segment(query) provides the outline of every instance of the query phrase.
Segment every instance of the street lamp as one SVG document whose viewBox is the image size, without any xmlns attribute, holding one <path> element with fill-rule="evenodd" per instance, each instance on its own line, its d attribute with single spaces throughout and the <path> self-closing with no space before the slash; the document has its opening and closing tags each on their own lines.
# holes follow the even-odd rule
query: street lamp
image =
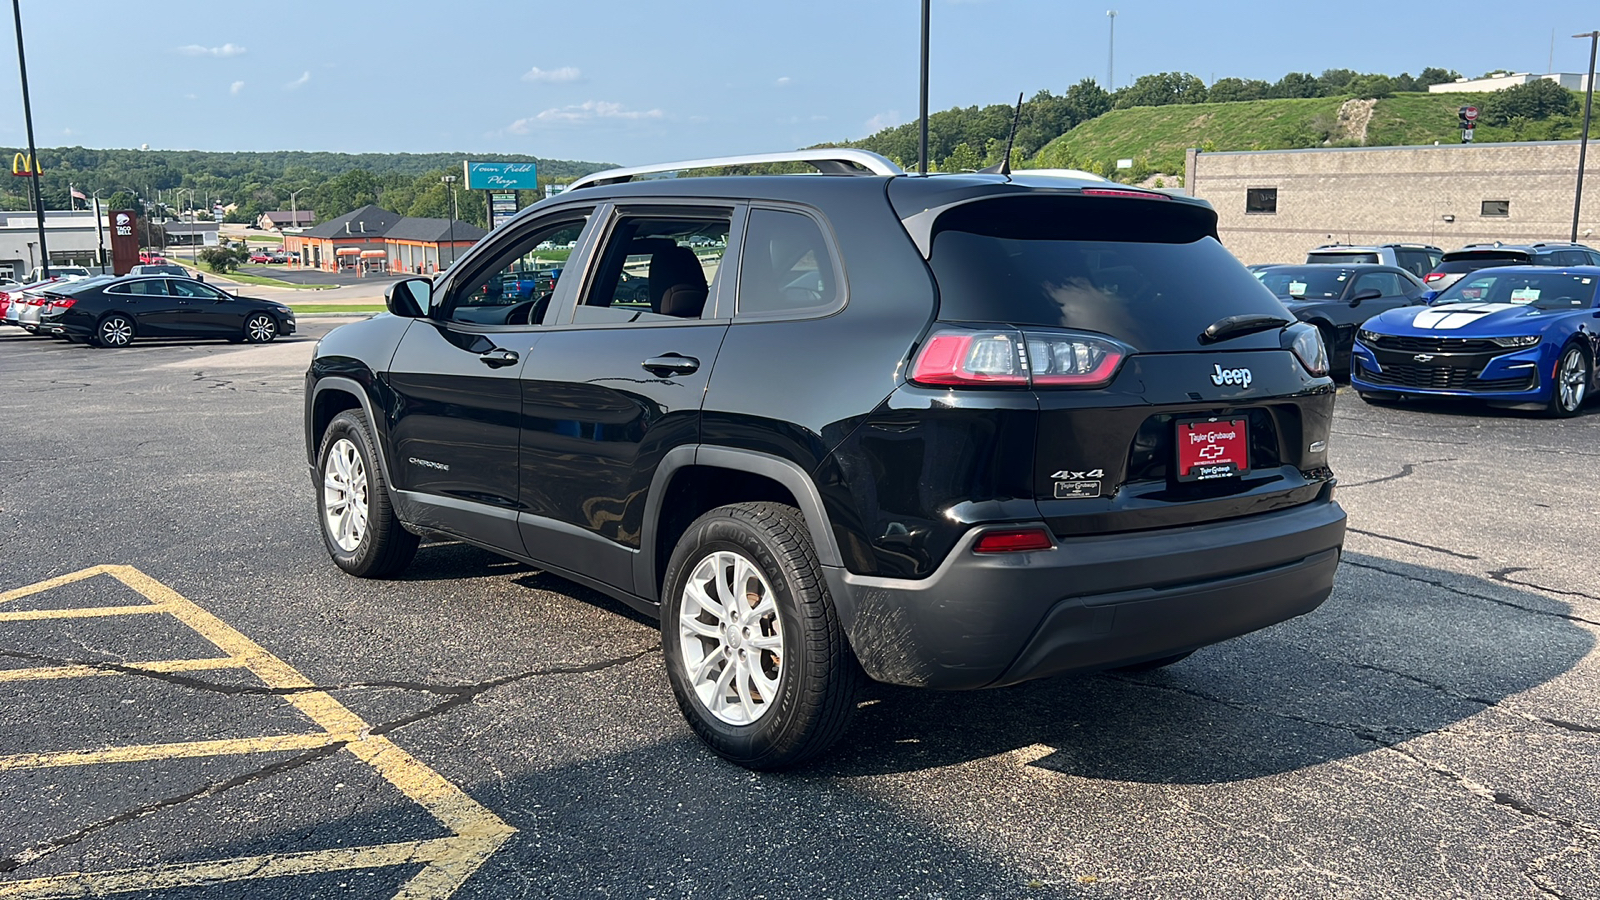
<svg viewBox="0 0 1600 900">
<path fill-rule="evenodd" d="M 1591 54 L 1586 76 L 1586 95 L 1580 143 L 1580 150 L 1571 239 L 1573 243 L 1577 242 L 1583 187 L 1585 163 L 1596 75 L 1596 52 L 1600 45 L 1600 29 L 1589 33 L 1574 35 L 1574 38 L 1589 38 L 1591 42 Z"/>
<path fill-rule="evenodd" d="M 1106 14 L 1109 21 L 1108 60 L 1108 80 L 1105 90 L 1109 92 L 1114 90 L 1114 31 L 1115 19 L 1118 14 L 1117 10 L 1108 10 Z"/>
<path fill-rule="evenodd" d="M 193 188 L 177 188 L 173 191 L 175 199 L 178 195 L 185 193 L 189 194 L 189 200 L 191 227 L 188 237 L 191 245 L 191 261 L 197 269 L 197 250 L 195 246 L 195 233 L 194 200 L 195 194 Z"/>
<path fill-rule="evenodd" d="M 456 203 L 455 184 L 457 177 L 452 174 L 447 174 L 441 177 L 441 183 L 446 185 L 449 195 L 449 241 L 452 267 L 454 262 L 454 256 L 456 251 L 453 233 L 454 222 L 457 214 Z"/>
</svg>

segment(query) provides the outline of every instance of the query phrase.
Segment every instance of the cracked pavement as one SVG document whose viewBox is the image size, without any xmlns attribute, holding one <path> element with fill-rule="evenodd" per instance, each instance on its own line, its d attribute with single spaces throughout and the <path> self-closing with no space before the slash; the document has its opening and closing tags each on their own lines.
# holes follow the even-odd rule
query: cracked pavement
<svg viewBox="0 0 1600 900">
<path fill-rule="evenodd" d="M 402 580 L 362 583 L 332 567 L 318 538 L 300 436 L 300 383 L 311 342 L 332 323 L 308 317 L 302 334 L 265 348 L 154 343 L 104 353 L 0 331 L 0 593 L 104 562 L 137 566 L 304 673 L 306 685 L 269 685 L 238 669 L 167 670 L 150 661 L 217 655 L 156 616 L 0 622 L 0 672 L 80 665 L 93 672 L 67 681 L 0 681 L 0 756 L 283 733 L 285 700 L 326 693 L 516 830 L 454 897 L 1293 897 L 1600 897 L 1600 561 L 1590 468 L 1600 451 L 1600 409 L 1561 423 L 1456 405 L 1367 406 L 1341 389 L 1330 452 L 1352 528 L 1334 596 L 1317 613 L 1204 651 L 1160 673 L 1053 679 L 990 692 L 943 694 L 874 686 L 840 749 L 803 772 L 757 776 L 711 758 L 683 726 L 661 670 L 654 625 L 593 591 L 466 546 L 430 543 Z M 17 879 L 248 858 L 274 865 L 312 851 L 437 840 L 440 825 L 353 758 L 343 736 L 319 746 L 251 754 L 0 772 L 0 898 Z M 128 894 L 166 897 L 392 897 L 420 867 L 419 856 L 400 852 L 383 866 Z M 29 598 L 35 609 L 127 603 L 115 591 L 92 585 Z"/>
</svg>

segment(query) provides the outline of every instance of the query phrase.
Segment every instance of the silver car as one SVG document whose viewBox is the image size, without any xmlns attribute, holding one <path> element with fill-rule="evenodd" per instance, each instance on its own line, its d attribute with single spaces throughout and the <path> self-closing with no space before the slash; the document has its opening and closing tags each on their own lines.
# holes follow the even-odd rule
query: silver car
<svg viewBox="0 0 1600 900">
<path fill-rule="evenodd" d="M 31 306 L 28 301 L 39 289 L 46 288 L 59 279 L 52 279 L 48 281 L 38 281 L 6 289 L 9 299 L 4 319 L 5 324 L 20 326 L 31 332 L 37 325 L 40 307 Z M 24 323 L 24 316 L 31 315 L 31 323 Z"/>
</svg>

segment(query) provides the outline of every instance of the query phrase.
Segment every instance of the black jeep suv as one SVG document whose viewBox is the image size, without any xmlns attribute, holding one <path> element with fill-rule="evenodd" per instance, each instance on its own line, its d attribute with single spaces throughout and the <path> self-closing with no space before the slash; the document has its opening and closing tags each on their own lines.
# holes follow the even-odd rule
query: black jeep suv
<svg viewBox="0 0 1600 900">
<path fill-rule="evenodd" d="M 1169 665 L 1198 648 L 1314 610 L 1330 593 L 1345 528 L 1326 454 L 1334 392 L 1322 343 L 1217 242 L 1213 209 L 1199 201 L 1061 174 L 909 176 L 872 153 L 834 150 L 603 172 L 528 210 L 477 245 L 436 283 L 411 278 L 391 287 L 388 314 L 336 329 L 320 341 L 308 374 L 304 424 L 324 539 L 338 566 L 360 577 L 390 576 L 409 564 L 421 535 L 445 535 L 551 570 L 660 618 L 667 674 L 689 724 L 719 754 L 753 769 L 789 766 L 823 751 L 845 729 L 860 678 L 945 689 L 987 688 L 1070 671 Z M 810 161 L 821 173 L 632 180 L 645 171 L 796 160 Z M 558 262 L 563 272 L 547 292 L 506 290 Z"/>
</svg>

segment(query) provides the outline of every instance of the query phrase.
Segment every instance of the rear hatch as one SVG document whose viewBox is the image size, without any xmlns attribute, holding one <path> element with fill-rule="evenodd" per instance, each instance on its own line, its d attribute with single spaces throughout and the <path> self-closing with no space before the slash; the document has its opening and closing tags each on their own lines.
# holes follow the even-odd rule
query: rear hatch
<svg viewBox="0 0 1600 900">
<path fill-rule="evenodd" d="M 934 227 L 928 258 L 940 293 L 938 321 L 915 361 L 911 378 L 926 383 L 940 365 L 960 381 L 960 335 L 971 332 L 967 361 L 978 369 L 1003 361 L 1007 341 L 1039 410 L 1032 480 L 1034 500 L 1057 536 L 1166 527 L 1264 512 L 1317 499 L 1330 477 L 1325 456 L 1334 395 L 1315 329 L 1302 324 L 1217 241 L 1211 207 L 1144 192 L 1105 190 L 1083 194 L 1048 193 L 969 202 L 943 213 Z M 945 335 L 945 359 L 932 352 Z"/>
</svg>

